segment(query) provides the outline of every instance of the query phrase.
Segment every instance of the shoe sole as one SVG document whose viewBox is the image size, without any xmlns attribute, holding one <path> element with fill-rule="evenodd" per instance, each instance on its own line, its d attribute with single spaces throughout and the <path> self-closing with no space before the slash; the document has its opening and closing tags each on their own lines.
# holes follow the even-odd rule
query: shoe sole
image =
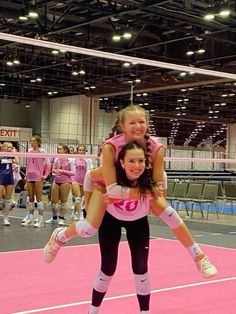
<svg viewBox="0 0 236 314">
<path fill-rule="evenodd" d="M 61 228 L 56 228 L 53 232 L 50 238 L 46 244 L 43 251 L 43 258 L 46 263 L 50 263 L 53 262 L 56 257 L 56 256 L 51 260 L 49 261 L 45 259 L 45 252 L 46 248 L 50 242 L 51 240 L 52 242 L 53 237 L 55 240 L 57 233 L 58 235 L 58 231 L 59 232 L 65 228 L 59 227 Z"/>
</svg>

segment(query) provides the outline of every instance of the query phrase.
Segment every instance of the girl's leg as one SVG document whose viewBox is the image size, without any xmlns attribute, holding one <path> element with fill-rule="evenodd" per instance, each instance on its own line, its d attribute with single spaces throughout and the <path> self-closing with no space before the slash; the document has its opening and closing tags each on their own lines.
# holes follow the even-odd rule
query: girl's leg
<svg viewBox="0 0 236 314">
<path fill-rule="evenodd" d="M 43 184 L 43 180 L 41 180 L 34 183 L 35 193 L 36 198 L 37 202 L 37 207 L 39 216 L 38 220 L 34 225 L 34 227 L 39 228 L 44 226 L 43 214 L 44 212 L 44 205 L 42 199 Z"/>
<path fill-rule="evenodd" d="M 81 186 L 77 183 L 73 183 L 72 186 L 72 192 L 75 198 L 75 202 L 74 207 L 72 214 L 72 220 L 79 220 L 79 213 L 82 212 L 81 206 L 83 193 L 82 186 Z"/>
<path fill-rule="evenodd" d="M 121 222 L 106 212 L 103 221 L 99 229 L 99 241 L 101 257 L 101 267 L 100 271 L 96 277 L 94 282 L 92 296 L 92 303 L 90 307 L 89 314 L 95 314 L 99 312 L 99 309 L 103 299 L 108 289 L 109 284 L 115 272 L 117 264 L 118 252 L 118 248 L 121 236 Z"/>
<path fill-rule="evenodd" d="M 0 185 L 0 210 L 3 210 L 3 197 L 4 191 L 5 189 L 3 185 Z"/>
<path fill-rule="evenodd" d="M 158 197 L 158 199 L 150 201 L 150 206 L 154 215 L 158 216 L 160 219 L 168 225 L 176 237 L 183 245 L 188 251 L 197 264 L 198 268 L 202 272 L 204 277 L 209 277 L 213 276 L 217 274 L 217 270 L 214 265 L 212 265 L 198 245 L 193 238 L 188 228 L 184 222 L 175 210 L 175 209 L 168 205 L 164 197 Z"/>
<path fill-rule="evenodd" d="M 132 267 L 135 281 L 137 296 L 141 313 L 149 313 L 150 293 L 151 292 L 149 275 L 148 270 L 149 241 L 149 226 L 147 216 L 138 220 L 125 223 L 125 226 L 127 234 L 127 238 L 131 253 L 132 263 Z"/>
<path fill-rule="evenodd" d="M 59 220 L 58 224 L 61 226 L 64 226 L 65 215 L 67 208 L 67 204 L 68 198 L 71 188 L 71 184 L 69 183 L 63 183 L 59 188 L 59 197 L 61 201 L 60 212 L 59 216 Z"/>
<path fill-rule="evenodd" d="M 26 187 L 29 201 L 27 203 L 26 208 L 28 211 L 28 218 L 24 219 L 26 220 L 22 222 L 22 226 L 32 226 L 34 222 L 34 197 L 35 193 L 34 188 L 34 182 L 31 182 L 27 181 Z"/>
<path fill-rule="evenodd" d="M 53 223 L 53 224 L 58 222 L 58 211 L 59 193 L 59 187 L 54 181 L 51 187 L 51 194 L 50 199 L 51 197 L 51 202 L 52 218 L 51 218 L 45 222 L 47 223 Z"/>
<path fill-rule="evenodd" d="M 96 187 L 93 191 L 88 206 L 86 219 L 82 221 L 77 221 L 76 223 L 72 224 L 66 228 L 59 228 L 55 229 L 51 237 L 46 245 L 44 249 L 44 261 L 51 263 L 55 258 L 57 253 L 62 246 L 68 241 L 72 238 L 76 236 L 83 237 L 89 237 L 94 236 L 101 224 L 105 211 L 105 206 L 103 198 L 103 195 L 101 191 L 102 187 Z"/>
<path fill-rule="evenodd" d="M 14 185 L 6 185 L 5 188 L 5 198 L 4 205 L 5 203 L 4 210 L 4 220 L 3 224 L 6 226 L 8 226 L 10 225 L 9 218 L 9 212 L 11 209 L 12 200 L 11 199 L 14 188 Z"/>
</svg>

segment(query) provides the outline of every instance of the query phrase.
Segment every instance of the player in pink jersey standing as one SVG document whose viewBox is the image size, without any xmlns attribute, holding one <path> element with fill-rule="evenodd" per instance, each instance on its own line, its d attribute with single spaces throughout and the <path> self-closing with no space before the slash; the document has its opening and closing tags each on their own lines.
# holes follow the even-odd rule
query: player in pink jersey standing
<svg viewBox="0 0 236 314">
<path fill-rule="evenodd" d="M 62 226 L 64 225 L 65 215 L 67 207 L 67 203 L 69 194 L 71 189 L 72 179 L 74 175 L 75 170 L 74 165 L 74 159 L 64 157 L 60 158 L 56 158 L 53 163 L 52 172 L 55 176 L 52 186 L 51 195 L 51 206 L 53 215 L 51 219 L 47 220 L 46 223 L 58 223 L 58 225 Z M 67 145 L 60 143 L 57 149 L 58 154 L 69 154 L 69 148 Z M 59 217 L 58 214 L 58 206 L 60 200 Z"/>
<path fill-rule="evenodd" d="M 174 234 L 187 250 L 191 256 L 204 277 L 211 277 L 217 274 L 217 268 L 210 262 L 205 254 L 194 240 L 189 230 L 184 222 L 175 210 L 166 201 L 163 195 L 162 190 L 158 186 L 163 184 L 164 164 L 164 150 L 162 145 L 154 138 L 148 136 L 148 119 L 147 112 L 140 106 L 130 105 L 119 112 L 117 121 L 113 130 L 114 132 L 118 128 L 122 129 L 123 133 L 112 137 L 104 143 L 102 152 L 103 166 L 93 171 L 88 175 L 91 182 L 91 186 L 87 186 L 84 190 L 92 193 L 87 206 L 87 215 L 85 221 L 74 224 L 63 230 L 55 230 L 45 247 L 44 252 L 44 258 L 47 263 L 53 261 L 58 251 L 62 245 L 62 242 L 75 236 L 85 237 L 92 236 L 96 233 L 101 224 L 105 211 L 105 207 L 102 194 L 97 188 L 93 188 L 92 180 L 99 180 L 104 179 L 105 184 L 109 197 L 123 200 L 130 199 L 132 200 L 140 198 L 139 188 L 131 187 L 124 188 L 117 183 L 115 164 L 118 154 L 122 147 L 127 143 L 135 140 L 146 148 L 149 155 L 150 165 L 152 167 L 153 179 L 156 184 L 155 190 L 158 197 L 149 204 L 153 214 L 157 216 L 167 224 Z"/>
<path fill-rule="evenodd" d="M 72 212 L 72 220 L 83 220 L 84 218 L 83 214 L 82 205 L 84 194 L 83 185 L 85 176 L 87 169 L 87 161 L 85 158 L 77 157 L 75 160 L 75 176 L 73 177 L 72 188 L 72 192 L 74 200 L 74 206 Z M 77 153 L 83 155 L 86 153 L 86 146 L 82 145 L 77 148 Z"/>
<path fill-rule="evenodd" d="M 44 222 L 43 218 L 44 208 L 42 197 L 42 194 L 44 181 L 50 173 L 50 162 L 48 158 L 42 157 L 29 157 L 27 158 L 26 177 L 26 186 L 29 198 L 29 213 L 28 217 L 22 225 L 25 226 L 29 226 L 33 225 L 34 227 L 39 228 L 44 226 Z M 31 139 L 31 146 L 32 148 L 28 150 L 29 153 L 33 153 L 42 154 L 46 153 L 44 149 L 41 148 L 41 139 L 38 135 L 34 135 Z M 37 207 L 39 216 L 37 221 L 35 223 L 33 218 L 34 210 L 34 203 L 35 197 L 37 202 Z"/>
</svg>

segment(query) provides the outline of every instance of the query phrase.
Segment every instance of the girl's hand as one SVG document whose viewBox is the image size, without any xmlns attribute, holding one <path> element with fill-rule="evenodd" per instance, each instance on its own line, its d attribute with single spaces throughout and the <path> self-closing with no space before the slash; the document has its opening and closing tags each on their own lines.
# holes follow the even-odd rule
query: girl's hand
<svg viewBox="0 0 236 314">
<path fill-rule="evenodd" d="M 117 199 L 111 198 L 107 195 L 109 194 L 103 194 L 103 197 L 105 205 L 107 205 L 108 207 L 108 205 L 116 202 L 121 201 L 121 199 Z"/>
<path fill-rule="evenodd" d="M 164 193 L 163 183 L 162 182 L 158 182 L 155 187 L 155 192 L 157 196 L 158 197 L 162 197 Z"/>
</svg>

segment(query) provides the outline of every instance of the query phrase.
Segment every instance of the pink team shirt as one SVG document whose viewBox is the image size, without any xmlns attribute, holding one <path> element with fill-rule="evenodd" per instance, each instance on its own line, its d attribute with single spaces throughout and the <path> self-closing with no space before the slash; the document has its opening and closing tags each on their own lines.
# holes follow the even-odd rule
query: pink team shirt
<svg viewBox="0 0 236 314">
<path fill-rule="evenodd" d="M 120 220 L 127 221 L 132 221 L 137 220 L 146 216 L 148 213 L 150 207 L 149 204 L 150 197 L 145 196 L 145 197 L 138 200 L 121 200 L 114 203 L 108 205 L 106 209 L 107 213 L 108 212 L 114 217 Z"/>
<path fill-rule="evenodd" d="M 53 168 L 57 169 L 61 169 L 67 171 L 67 173 L 56 173 L 55 176 L 54 182 L 57 183 L 70 183 L 72 182 L 72 178 L 74 175 L 75 170 L 74 167 L 74 163 L 73 159 L 65 158 L 56 158 L 53 165 Z"/>
<path fill-rule="evenodd" d="M 127 144 L 126 138 L 124 133 L 117 135 L 105 141 L 103 145 L 107 144 L 111 144 L 114 148 L 116 153 L 116 161 L 120 151 L 123 147 L 123 146 Z M 152 152 L 151 153 L 151 157 L 152 161 L 154 160 L 157 152 L 163 145 L 157 141 L 154 137 L 150 137 L 149 140 L 149 141 L 151 144 L 151 148 Z"/>
<path fill-rule="evenodd" d="M 50 171 L 50 163 L 48 159 L 49 158 L 44 158 L 38 157 L 34 158 L 30 157 L 31 158 L 27 158 L 26 176 L 26 180 L 29 181 L 35 181 L 33 182 L 40 181 L 43 177 L 47 177 L 49 175 Z M 33 153 L 46 153 L 44 149 L 40 148 L 39 148 L 35 150 L 33 148 L 28 150 L 28 152 Z"/>
<path fill-rule="evenodd" d="M 84 181 L 84 179 L 87 169 L 87 163 L 85 158 L 76 158 L 75 163 L 75 176 L 73 178 L 73 183 L 76 183 L 80 185 L 83 185 Z"/>
<path fill-rule="evenodd" d="M 131 221 L 139 219 L 145 217 L 148 213 L 150 207 L 149 202 L 151 198 L 150 196 L 142 198 L 138 200 L 122 200 L 108 205 L 106 209 L 111 215 L 120 220 Z M 116 154 L 116 161 L 120 151 L 127 143 L 124 132 L 109 139 L 104 142 L 104 144 L 110 144 L 114 147 Z M 154 138 L 150 136 L 149 140 L 151 144 L 151 159 L 154 160 L 157 152 L 163 145 Z"/>
</svg>

